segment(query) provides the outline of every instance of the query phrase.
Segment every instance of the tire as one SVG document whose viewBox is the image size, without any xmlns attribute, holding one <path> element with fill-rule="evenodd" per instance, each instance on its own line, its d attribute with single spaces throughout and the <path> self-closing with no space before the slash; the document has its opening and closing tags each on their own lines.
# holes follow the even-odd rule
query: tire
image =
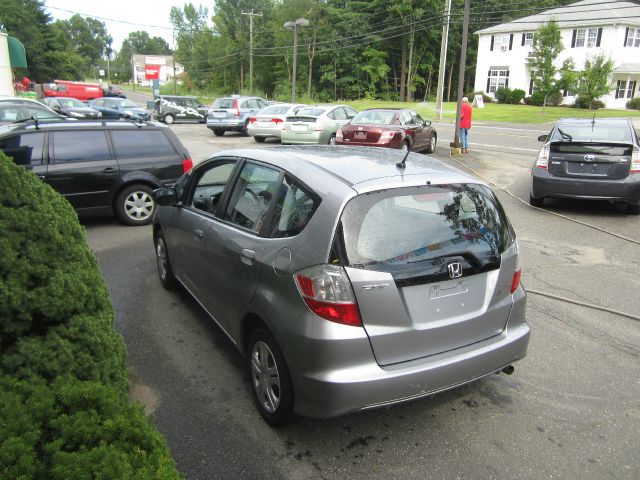
<svg viewBox="0 0 640 480">
<path fill-rule="evenodd" d="M 162 121 L 166 124 L 169 125 L 173 124 L 175 120 L 173 115 L 171 114 L 165 114 Z"/>
<path fill-rule="evenodd" d="M 538 198 L 534 197 L 530 194 L 529 200 L 529 204 L 534 207 L 541 208 L 545 207 L 544 206 L 544 197 Z"/>
<path fill-rule="evenodd" d="M 265 141 L 265 137 L 254 136 L 254 138 L 255 142 L 260 143 L 264 143 Z"/>
<path fill-rule="evenodd" d="M 156 204 L 153 198 L 153 191 L 149 186 L 140 184 L 134 184 L 123 189 L 117 196 L 115 201 L 114 210 L 117 217 L 122 223 L 131 226 L 146 225 L 151 223 L 156 208 Z"/>
<path fill-rule="evenodd" d="M 631 215 L 640 215 L 640 205 L 627 204 L 627 213 Z"/>
<path fill-rule="evenodd" d="M 225 133 L 225 131 L 221 129 L 214 129 L 213 131 L 214 135 L 220 137 L 224 135 Z"/>
<path fill-rule="evenodd" d="M 328 144 L 331 145 L 336 145 L 336 134 L 334 133 L 329 137 Z"/>
<path fill-rule="evenodd" d="M 288 424 L 291 420 L 293 413 L 294 395 L 288 367 L 273 335 L 264 328 L 258 328 L 253 332 L 249 344 L 248 366 L 253 395 L 258 410 L 266 422 L 273 427 L 279 427 Z"/>
<path fill-rule="evenodd" d="M 244 136 L 249 136 L 248 131 L 248 123 L 250 122 L 246 121 L 241 131 L 241 134 Z"/>
<path fill-rule="evenodd" d="M 173 290 L 177 285 L 177 280 L 176 280 L 172 270 L 165 238 L 161 230 L 158 230 L 155 241 L 156 259 L 158 273 L 161 285 L 168 290 Z"/>
<path fill-rule="evenodd" d="M 437 137 L 435 134 L 431 136 L 430 143 L 426 150 L 427 153 L 434 153 L 437 143 Z"/>
</svg>

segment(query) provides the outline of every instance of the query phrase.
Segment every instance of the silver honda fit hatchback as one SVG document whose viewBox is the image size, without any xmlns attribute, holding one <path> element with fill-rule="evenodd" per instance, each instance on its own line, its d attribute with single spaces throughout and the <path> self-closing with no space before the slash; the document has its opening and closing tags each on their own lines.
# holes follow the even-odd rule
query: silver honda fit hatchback
<svg viewBox="0 0 640 480">
<path fill-rule="evenodd" d="M 489 188 L 479 180 L 434 159 L 410 153 L 404 167 L 398 165 L 404 156 L 401 152 L 355 147 L 313 146 L 223 151 L 193 168 L 172 187 L 155 191 L 158 206 L 153 231 L 160 281 L 167 289 L 182 284 L 246 357 L 258 410 L 270 425 L 284 425 L 294 413 L 316 417 L 328 417 L 414 399 L 459 386 L 498 371 L 512 372 L 512 363 L 526 356 L 530 329 L 525 319 L 525 293 L 520 283 L 520 261 L 515 234 L 499 202 Z"/>
</svg>

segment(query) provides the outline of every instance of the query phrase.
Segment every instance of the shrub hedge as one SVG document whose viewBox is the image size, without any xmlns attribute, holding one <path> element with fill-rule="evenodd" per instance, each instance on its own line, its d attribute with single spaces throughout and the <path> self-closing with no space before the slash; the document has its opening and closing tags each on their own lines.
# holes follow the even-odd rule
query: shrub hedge
<svg viewBox="0 0 640 480">
<path fill-rule="evenodd" d="M 113 329 L 113 309 L 95 258 L 86 244 L 83 230 L 72 207 L 60 196 L 23 167 L 17 166 L 0 151 L 0 332 L 0 426 L 0 479 L 93 479 L 180 479 L 163 438 L 144 416 L 142 408 L 131 403 L 128 397 L 128 373 L 125 347 L 121 336 Z"/>
<path fill-rule="evenodd" d="M 508 87 L 499 87 L 495 93 L 496 99 L 499 103 L 508 104 L 519 104 L 525 97 L 525 91 L 520 89 L 515 89 L 513 90 Z"/>
<path fill-rule="evenodd" d="M 626 103 L 626 107 L 627 109 L 631 109 L 640 110 L 640 97 L 637 97 L 630 100 Z"/>
</svg>

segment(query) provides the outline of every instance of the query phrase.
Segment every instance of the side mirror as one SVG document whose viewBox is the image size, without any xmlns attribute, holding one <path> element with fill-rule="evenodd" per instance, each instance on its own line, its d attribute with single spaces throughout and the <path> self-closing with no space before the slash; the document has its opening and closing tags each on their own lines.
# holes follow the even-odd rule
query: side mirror
<svg viewBox="0 0 640 480">
<path fill-rule="evenodd" d="M 538 141 L 541 142 L 546 142 L 548 138 L 548 135 L 542 135 L 538 137 Z"/>
<path fill-rule="evenodd" d="M 177 192 L 175 188 L 169 187 L 165 187 L 154 190 L 154 198 L 157 204 L 163 206 L 175 206 L 178 202 L 178 197 Z"/>
<path fill-rule="evenodd" d="M 429 126 L 433 123 L 429 120 L 424 120 L 423 125 L 425 126 Z"/>
</svg>

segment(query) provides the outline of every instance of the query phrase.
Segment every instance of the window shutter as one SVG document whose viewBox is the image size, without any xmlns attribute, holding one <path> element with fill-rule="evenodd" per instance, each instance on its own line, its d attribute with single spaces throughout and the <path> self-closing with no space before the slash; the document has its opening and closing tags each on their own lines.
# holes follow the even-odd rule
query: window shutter
<svg viewBox="0 0 640 480">
<path fill-rule="evenodd" d="M 533 91 L 533 79 L 530 79 L 529 88 L 529 95 L 532 95 Z"/>
<path fill-rule="evenodd" d="M 621 81 L 619 80 L 618 79 L 615 94 L 615 98 L 617 99 L 619 98 L 620 86 Z"/>
<path fill-rule="evenodd" d="M 525 44 L 525 33 L 523 33 L 522 36 L 521 42 L 521 46 L 524 46 Z"/>
<path fill-rule="evenodd" d="M 602 33 L 603 29 L 601 26 L 599 29 L 598 27 L 597 39 L 596 43 L 596 47 L 600 47 L 601 43 Z"/>
<path fill-rule="evenodd" d="M 623 46 L 626 47 L 627 45 L 627 40 L 629 32 L 629 27 L 627 27 L 625 32 Z"/>
<path fill-rule="evenodd" d="M 634 98 L 635 96 L 636 85 L 636 81 L 631 81 L 633 82 L 629 82 L 633 84 L 632 89 L 631 96 L 629 97 L 628 95 L 628 98 Z"/>
<path fill-rule="evenodd" d="M 490 78 L 488 78 L 487 81 L 486 93 L 489 93 L 490 85 Z"/>
<path fill-rule="evenodd" d="M 577 31 L 575 28 L 573 31 L 571 44 L 571 48 L 575 48 L 576 41 Z"/>
<path fill-rule="evenodd" d="M 508 76 L 505 80 L 505 88 L 508 88 L 509 83 L 509 79 Z"/>
<path fill-rule="evenodd" d="M 493 36 L 492 34 L 491 39 L 490 51 L 493 51 L 494 47 L 494 34 Z"/>
<path fill-rule="evenodd" d="M 509 49 L 510 50 L 512 50 L 513 44 L 513 42 L 514 34 L 510 34 Z"/>
</svg>

